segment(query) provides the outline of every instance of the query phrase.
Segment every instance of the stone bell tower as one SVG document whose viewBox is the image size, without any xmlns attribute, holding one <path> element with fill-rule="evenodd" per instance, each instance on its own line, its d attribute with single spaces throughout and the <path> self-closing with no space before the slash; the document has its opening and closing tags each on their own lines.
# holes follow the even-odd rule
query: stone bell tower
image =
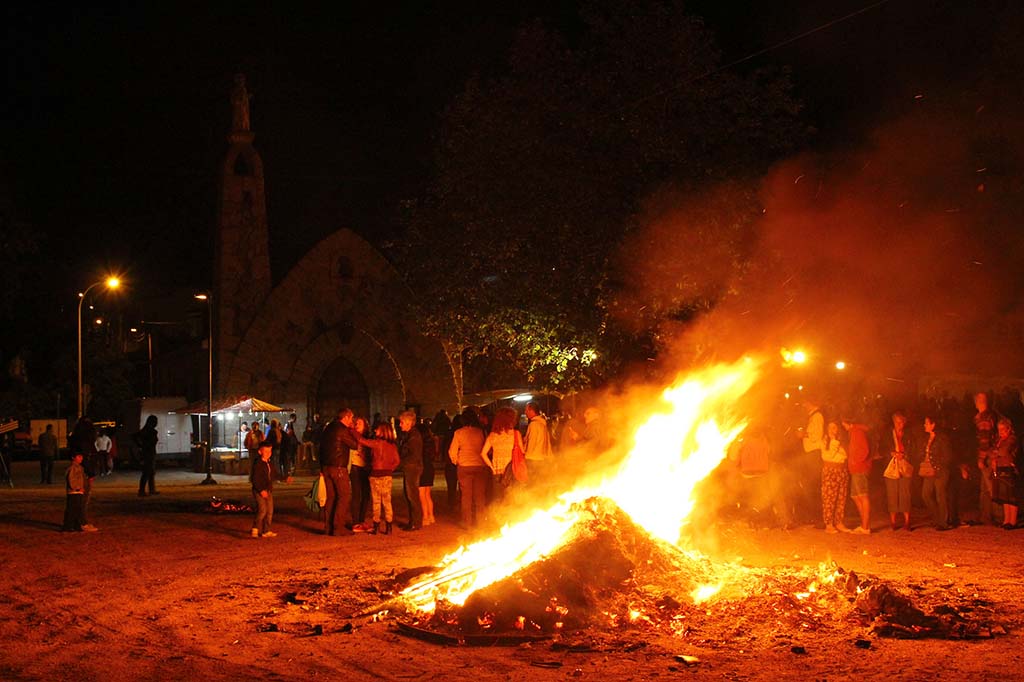
<svg viewBox="0 0 1024 682">
<path fill-rule="evenodd" d="M 227 139 L 230 145 L 221 168 L 215 272 L 214 302 L 216 313 L 215 332 L 215 351 L 219 376 L 217 387 L 221 387 L 246 331 L 271 292 L 271 277 L 269 257 L 269 240 L 262 161 L 252 144 L 254 137 L 251 127 L 249 108 L 250 98 L 244 74 L 237 74 L 231 91 L 232 123 Z"/>
</svg>

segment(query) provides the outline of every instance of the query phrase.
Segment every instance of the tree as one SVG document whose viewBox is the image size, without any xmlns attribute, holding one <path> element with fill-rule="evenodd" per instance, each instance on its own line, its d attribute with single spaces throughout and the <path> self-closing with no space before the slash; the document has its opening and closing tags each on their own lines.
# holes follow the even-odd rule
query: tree
<svg viewBox="0 0 1024 682">
<path fill-rule="evenodd" d="M 645 198 L 668 187 L 685 197 L 727 181 L 756 176 L 804 136 L 786 74 L 761 70 L 745 74 L 720 69 L 720 56 L 701 21 L 684 14 L 674 2 L 644 2 L 624 10 L 612 3 L 590 5 L 583 13 L 583 30 L 573 41 L 537 22 L 523 28 L 512 47 L 507 72 L 497 77 L 473 76 L 443 115 L 431 192 L 411 212 L 409 237 L 399 257 L 414 289 L 421 292 L 420 311 L 426 331 L 468 354 L 479 353 L 514 364 L 540 387 L 577 388 L 612 370 L 639 330 L 622 331 L 609 313 L 620 287 L 613 267 L 639 227 Z M 681 288 L 665 311 L 684 309 L 716 287 Z M 650 258 L 675 259 L 674 247 L 695 236 L 685 230 Z M 714 220 L 693 230 L 717 230 Z"/>
</svg>

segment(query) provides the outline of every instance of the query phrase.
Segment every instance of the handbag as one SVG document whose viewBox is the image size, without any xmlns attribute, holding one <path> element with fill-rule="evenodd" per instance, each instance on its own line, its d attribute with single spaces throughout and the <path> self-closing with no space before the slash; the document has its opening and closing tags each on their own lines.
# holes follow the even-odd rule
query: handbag
<svg viewBox="0 0 1024 682">
<path fill-rule="evenodd" d="M 517 430 L 514 436 L 514 443 L 512 452 L 512 456 L 510 464 L 513 475 L 517 482 L 527 482 L 528 476 L 525 454 L 520 445 L 520 436 Z"/>
<path fill-rule="evenodd" d="M 936 476 L 937 471 L 929 459 L 925 459 L 921 464 L 918 472 L 921 477 L 932 477 Z"/>
<path fill-rule="evenodd" d="M 913 476 L 914 472 L 913 465 L 904 458 L 898 458 L 894 456 L 886 468 L 883 474 L 885 478 L 891 479 L 908 478 Z"/>
</svg>

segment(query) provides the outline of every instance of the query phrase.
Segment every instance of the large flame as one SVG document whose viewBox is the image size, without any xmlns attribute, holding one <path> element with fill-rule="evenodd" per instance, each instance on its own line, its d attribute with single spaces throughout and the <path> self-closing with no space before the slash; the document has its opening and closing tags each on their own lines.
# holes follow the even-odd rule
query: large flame
<svg viewBox="0 0 1024 682">
<path fill-rule="evenodd" d="M 635 431 L 631 450 L 616 468 L 599 474 L 560 496 L 552 507 L 539 510 L 516 524 L 505 526 L 497 536 L 460 548 L 443 559 L 438 573 L 403 590 L 403 596 L 421 611 L 432 611 L 438 598 L 460 606 L 472 593 L 509 576 L 525 566 L 549 556 L 569 540 L 583 513 L 576 504 L 596 495 L 613 501 L 653 536 L 676 545 L 696 503 L 694 488 L 724 460 L 729 445 L 746 425 L 733 409 L 736 402 L 752 385 L 758 371 L 749 358 L 735 364 L 711 367 L 681 378 L 662 393 L 659 402 L 648 410 L 655 413 Z M 709 597 L 707 588 L 694 598 L 699 601 Z"/>
</svg>

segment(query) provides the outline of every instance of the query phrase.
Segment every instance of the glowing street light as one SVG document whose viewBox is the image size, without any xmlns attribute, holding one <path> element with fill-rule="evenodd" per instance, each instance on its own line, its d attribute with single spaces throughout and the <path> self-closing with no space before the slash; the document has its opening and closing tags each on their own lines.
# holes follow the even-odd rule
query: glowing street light
<svg viewBox="0 0 1024 682">
<path fill-rule="evenodd" d="M 94 283 L 78 294 L 79 299 L 77 323 L 77 416 L 80 420 L 84 412 L 83 373 L 82 346 L 82 308 L 87 295 L 95 287 L 105 285 L 109 291 L 119 289 L 121 283 L 119 277 L 111 276 L 104 280 Z M 99 319 L 96 324 L 101 324 L 103 320 Z"/>
<path fill-rule="evenodd" d="M 790 367 L 794 365 L 800 365 L 805 364 L 808 360 L 808 354 L 803 350 L 791 350 L 783 347 L 780 351 L 784 367 Z"/>
<path fill-rule="evenodd" d="M 840 371 L 846 369 L 846 364 L 845 362 L 840 360 L 835 363 L 835 368 Z"/>
</svg>

